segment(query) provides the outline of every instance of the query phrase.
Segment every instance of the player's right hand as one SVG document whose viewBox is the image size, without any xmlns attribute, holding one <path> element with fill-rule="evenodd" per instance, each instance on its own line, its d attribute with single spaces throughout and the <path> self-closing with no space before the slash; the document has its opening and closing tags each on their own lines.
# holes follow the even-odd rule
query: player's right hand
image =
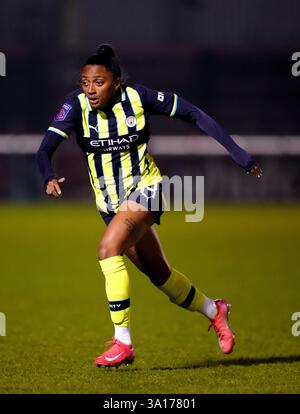
<svg viewBox="0 0 300 414">
<path fill-rule="evenodd" d="M 250 174 L 258 178 L 261 178 L 262 176 L 262 170 L 260 166 L 256 163 L 255 166 L 254 164 L 250 171 Z"/>
<path fill-rule="evenodd" d="M 46 186 L 46 193 L 50 196 L 57 198 L 62 194 L 61 189 L 59 184 L 65 181 L 65 177 L 61 177 L 63 178 L 55 179 L 55 178 L 48 181 L 47 185 Z"/>
</svg>

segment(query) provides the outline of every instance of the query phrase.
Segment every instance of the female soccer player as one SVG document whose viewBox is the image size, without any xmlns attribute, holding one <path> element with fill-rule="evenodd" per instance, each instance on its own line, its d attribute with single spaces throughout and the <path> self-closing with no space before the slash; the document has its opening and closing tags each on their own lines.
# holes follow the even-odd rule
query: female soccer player
<svg viewBox="0 0 300 414">
<path fill-rule="evenodd" d="M 211 300 L 190 283 L 187 277 L 170 266 L 165 256 L 153 224 L 159 224 L 162 211 L 162 178 L 159 170 L 147 149 L 149 137 L 148 119 L 150 115 L 158 114 L 175 117 L 197 125 L 202 130 L 214 138 L 227 149 L 235 162 L 258 179 L 262 174 L 261 168 L 247 152 L 238 146 L 222 127 L 204 112 L 185 100 L 172 93 L 155 91 L 141 85 L 130 85 L 122 82 L 120 66 L 112 48 L 107 45 L 101 45 L 96 54 L 90 57 L 81 68 L 81 88 L 70 94 L 50 125 L 37 153 L 37 161 L 44 179 L 46 194 L 58 198 L 61 194 L 61 185 L 65 179 L 56 177 L 51 164 L 51 157 L 59 145 L 73 130 L 76 134 L 77 143 L 83 151 L 86 159 L 91 184 L 95 193 L 97 207 L 107 226 L 99 245 L 98 253 L 100 266 L 105 278 L 105 285 L 112 321 L 114 325 L 114 333 L 110 348 L 95 360 L 95 364 L 100 367 L 115 367 L 133 362 L 135 356 L 130 333 L 130 309 L 129 276 L 125 266 L 123 256 L 127 255 L 132 262 L 174 303 L 191 311 L 200 312 L 208 318 L 217 335 L 221 351 L 226 354 L 232 352 L 234 345 L 234 335 L 228 324 L 229 304 L 224 300 Z"/>
</svg>

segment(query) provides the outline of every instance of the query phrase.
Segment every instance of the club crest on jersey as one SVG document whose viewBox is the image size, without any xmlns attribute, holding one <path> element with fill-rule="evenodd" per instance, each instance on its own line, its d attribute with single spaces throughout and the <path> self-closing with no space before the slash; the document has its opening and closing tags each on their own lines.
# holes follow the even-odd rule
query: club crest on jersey
<svg viewBox="0 0 300 414">
<path fill-rule="evenodd" d="M 129 127 L 133 127 L 137 124 L 137 120 L 135 116 L 128 116 L 126 119 L 126 125 Z"/>
<path fill-rule="evenodd" d="M 65 120 L 67 115 L 72 108 L 72 106 L 66 103 L 65 103 L 60 110 L 56 115 L 54 119 L 56 121 L 61 121 Z"/>
</svg>

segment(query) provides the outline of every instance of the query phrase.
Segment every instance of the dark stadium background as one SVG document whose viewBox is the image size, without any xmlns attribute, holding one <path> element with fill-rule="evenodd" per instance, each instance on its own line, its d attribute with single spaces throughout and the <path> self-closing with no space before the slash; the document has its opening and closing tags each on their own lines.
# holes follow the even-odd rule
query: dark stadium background
<svg viewBox="0 0 300 414">
<path fill-rule="evenodd" d="M 298 199 L 300 193 L 299 164 L 299 150 L 287 155 L 284 150 L 269 154 L 264 154 L 270 136 L 282 136 L 282 146 L 286 147 L 284 140 L 286 136 L 298 135 L 300 131 L 299 120 L 300 78 L 292 76 L 292 54 L 300 48 L 300 31 L 298 20 L 300 5 L 297 0 L 240 1 L 236 0 L 158 0 L 139 2 L 133 0 L 104 2 L 71 0 L 67 1 L 20 2 L 13 0 L 1 3 L 0 49 L 7 56 L 7 76 L 1 79 L 1 113 L 0 134 L 43 134 L 66 94 L 75 88 L 80 67 L 87 57 L 94 53 L 100 43 L 107 42 L 114 45 L 129 80 L 161 90 L 173 91 L 199 106 L 213 116 L 232 134 L 263 136 L 257 158 L 263 163 L 265 172 L 264 182 L 258 187 L 254 181 L 249 181 L 245 190 L 245 182 L 239 171 L 231 166 L 228 157 L 207 157 L 205 153 L 190 157 L 156 155 L 163 174 L 207 175 L 206 196 L 207 200 L 254 199 L 281 200 Z M 32 162 L 33 155 L 3 154 L 0 148 L 0 173 L 7 178 L 0 183 L 0 199 L 24 199 L 41 197 L 40 182 Z M 81 155 L 72 140 L 58 152 L 57 162 L 65 167 L 58 172 L 73 177 L 65 187 L 65 197 L 90 197 L 86 175 L 79 169 L 73 170 L 74 161 L 82 163 Z M 184 135 L 201 133 L 197 129 L 179 121 L 154 116 L 151 123 L 153 135 Z M 221 170 L 227 173 L 222 179 L 214 176 Z M 235 183 L 234 191 L 230 183 L 233 179 Z M 219 179 L 219 186 L 214 184 Z"/>
<path fill-rule="evenodd" d="M 291 335 L 292 314 L 300 311 L 299 291 L 300 201 L 300 76 L 292 75 L 292 54 L 300 50 L 300 0 L 111 0 L 107 1 L 81 0 L 2 0 L 0 7 L 0 51 L 6 55 L 6 77 L 0 77 L 0 202 L 1 266 L 0 311 L 7 316 L 7 337 L 0 337 L 0 393 L 50 393 L 54 392 L 117 393 L 299 393 L 299 338 Z M 166 213 L 158 230 L 171 265 L 186 273 L 209 295 L 223 296 L 232 302 L 231 322 L 237 333 L 237 348 L 228 358 L 220 354 L 213 332 L 207 333 L 207 321 L 173 307 L 133 266 L 129 267 L 133 282 L 133 330 L 138 358 L 132 369 L 121 373 L 97 371 L 91 362 L 111 333 L 105 295 L 96 257 L 96 246 L 104 227 L 97 212 L 82 154 L 72 137 L 61 145 L 54 157 L 56 172 L 66 178 L 60 200 L 46 198 L 35 160 L 35 153 L 50 122 L 69 92 L 76 88 L 80 67 L 101 43 L 109 43 L 115 48 L 128 79 L 156 89 L 175 92 L 209 113 L 252 153 L 263 168 L 263 177 L 259 181 L 239 168 L 212 138 L 205 137 L 198 129 L 178 120 L 159 117 L 152 117 L 150 150 L 164 175 L 205 175 L 205 216 L 201 223 L 185 223 L 183 213 Z"/>
</svg>

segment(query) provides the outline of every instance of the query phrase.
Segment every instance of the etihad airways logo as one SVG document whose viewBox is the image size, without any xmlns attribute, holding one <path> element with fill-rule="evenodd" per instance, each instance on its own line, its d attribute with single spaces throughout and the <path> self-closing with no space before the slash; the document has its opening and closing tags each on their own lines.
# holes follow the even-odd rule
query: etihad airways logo
<svg viewBox="0 0 300 414">
<path fill-rule="evenodd" d="M 92 147 L 105 149 L 109 151 L 120 149 L 129 149 L 129 144 L 130 144 L 135 141 L 139 138 L 138 134 L 134 134 L 125 137 L 121 137 L 113 139 L 114 138 L 100 139 L 96 140 L 92 140 L 91 139 L 90 144 Z"/>
</svg>

